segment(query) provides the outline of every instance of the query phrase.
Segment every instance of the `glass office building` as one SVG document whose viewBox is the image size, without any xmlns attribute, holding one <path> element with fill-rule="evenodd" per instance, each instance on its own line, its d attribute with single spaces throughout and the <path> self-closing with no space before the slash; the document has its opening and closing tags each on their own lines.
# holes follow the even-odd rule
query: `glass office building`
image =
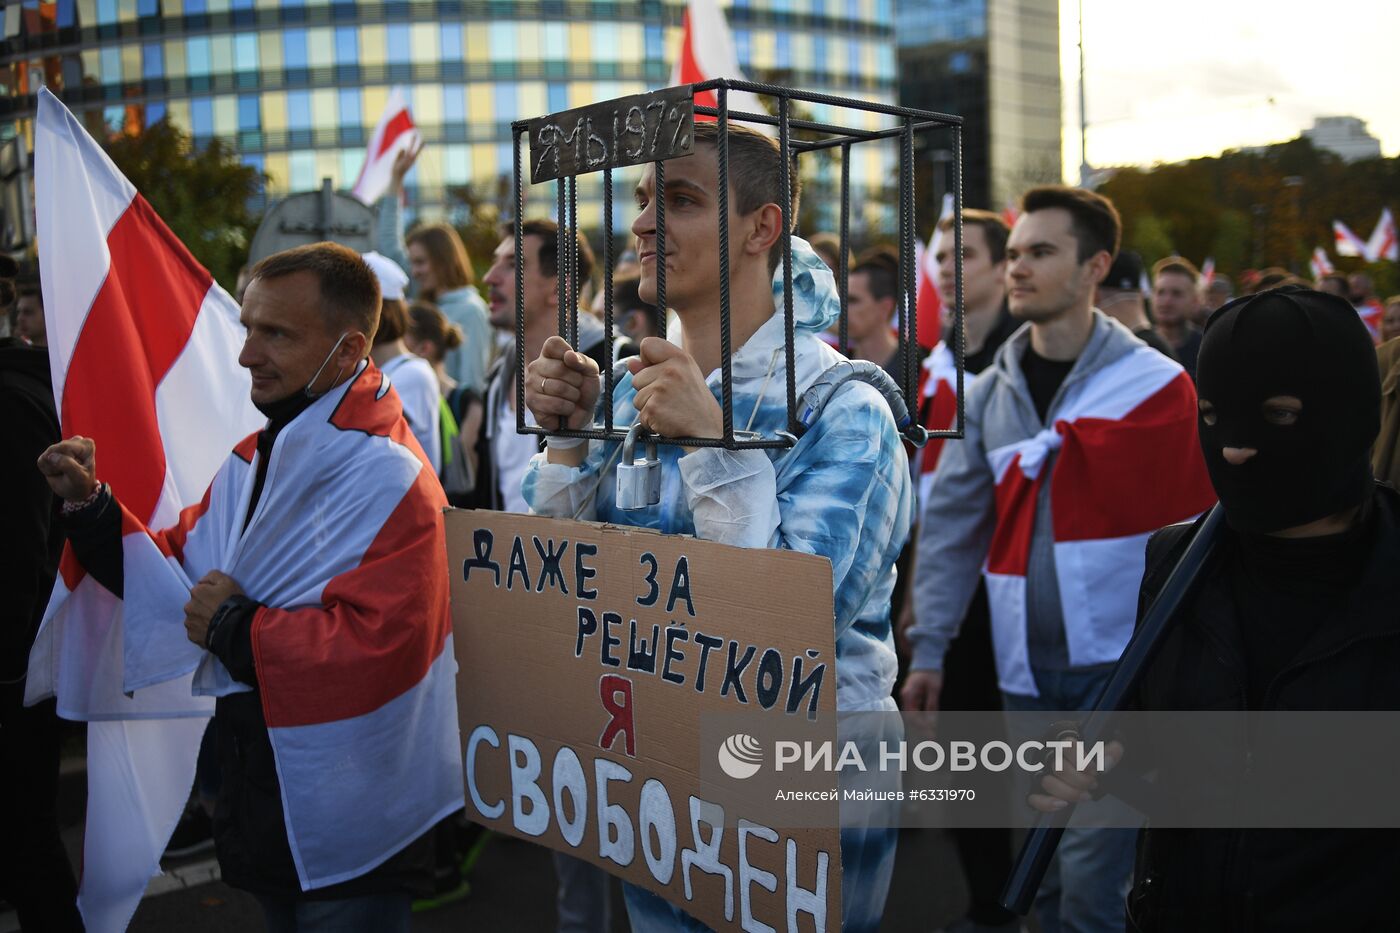
<svg viewBox="0 0 1400 933">
<path fill-rule="evenodd" d="M 1061 99 L 1058 0 L 899 0 L 898 19 L 899 101 L 907 106 L 950 112 L 964 116 L 963 187 L 966 205 L 1000 210 L 1033 184 L 1062 181 L 1061 132 Z M 931 147 L 923 151 L 922 167 L 941 176 L 950 153 Z"/>
<path fill-rule="evenodd" d="M 6 6 L 0 71 L 0 136 L 31 135 L 37 87 L 49 86 L 95 135 L 132 132 L 166 116 L 200 141 L 227 140 L 247 163 L 266 173 L 268 196 L 318 189 L 323 176 L 348 189 L 359 172 L 367 143 L 392 87 L 404 86 L 427 146 L 410 179 L 409 203 L 426 215 L 440 214 L 452 201 L 452 188 L 469 184 L 490 201 L 504 196 L 512 165 L 509 123 L 520 119 L 666 85 L 679 41 L 683 2 L 666 0 L 191 0 L 23 0 Z M 741 64 L 753 78 L 890 103 L 896 99 L 893 0 L 734 0 L 728 11 Z M 873 189 L 887 182 L 890 155 L 876 151 L 853 158 L 853 182 Z M 597 185 L 581 184 L 581 215 L 586 224 L 600 217 Z M 617 200 L 630 204 L 630 191 L 623 189 Z M 813 107 L 818 118 L 835 116 Z"/>
</svg>

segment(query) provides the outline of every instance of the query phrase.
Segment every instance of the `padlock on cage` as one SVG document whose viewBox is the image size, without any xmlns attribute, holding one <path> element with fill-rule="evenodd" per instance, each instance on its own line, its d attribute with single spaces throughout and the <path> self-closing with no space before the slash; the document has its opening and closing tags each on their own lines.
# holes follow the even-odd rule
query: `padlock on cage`
<svg viewBox="0 0 1400 933">
<path fill-rule="evenodd" d="M 641 509 L 659 504 L 661 489 L 661 464 L 655 437 L 638 422 L 632 425 L 624 440 L 616 473 L 616 502 L 619 509 L 629 511 Z M 640 439 L 645 445 L 644 458 L 639 462 L 635 457 L 637 444 Z"/>
</svg>

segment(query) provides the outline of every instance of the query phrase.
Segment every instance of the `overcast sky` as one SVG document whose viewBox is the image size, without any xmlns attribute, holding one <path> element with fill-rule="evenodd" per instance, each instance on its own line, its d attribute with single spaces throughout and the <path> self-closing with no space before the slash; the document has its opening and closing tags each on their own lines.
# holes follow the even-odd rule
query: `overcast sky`
<svg viewBox="0 0 1400 933">
<path fill-rule="evenodd" d="M 1175 0 L 1169 3 L 1146 3 L 1141 0 L 1083 0 L 1089 161 L 1096 166 L 1174 162 L 1231 148 L 1293 139 L 1319 115 L 1351 115 L 1364 119 L 1387 157 L 1400 154 L 1400 4 L 1391 0 Z M 1077 180 L 1080 158 L 1077 30 L 1078 0 L 1061 0 L 1065 175 Z"/>
</svg>

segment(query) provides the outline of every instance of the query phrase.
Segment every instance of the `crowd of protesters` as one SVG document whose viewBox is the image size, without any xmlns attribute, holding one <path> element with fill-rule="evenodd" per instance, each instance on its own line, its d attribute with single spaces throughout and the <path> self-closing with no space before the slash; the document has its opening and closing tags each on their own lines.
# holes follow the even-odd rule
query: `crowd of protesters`
<svg viewBox="0 0 1400 933">
<path fill-rule="evenodd" d="M 1393 685 L 1392 642 L 1400 640 L 1386 576 L 1365 568 L 1400 545 L 1400 296 L 1381 301 L 1364 274 L 1305 283 L 1281 268 L 1209 280 L 1184 256 L 1154 263 L 1120 247 L 1122 223 L 1109 200 L 1079 188 L 1030 189 L 1009 224 L 999 213 L 963 211 L 962 256 L 941 236 L 934 258 L 945 298 L 960 258 L 963 278 L 963 345 L 944 310 L 944 341 L 921 355 L 919 397 L 910 401 L 926 428 L 953 426 L 957 355 L 965 359 L 965 437 L 905 451 L 883 401 L 855 383 L 789 453 L 664 449 L 668 499 L 643 513 L 619 512 L 607 480 L 615 444 L 542 438 L 517 425 L 580 428 L 596 417 L 602 367 L 617 367 L 614 423 L 637 422 L 668 436 L 717 436 L 718 359 L 701 338 L 716 329 L 717 282 L 707 264 L 730 249 L 737 402 L 763 430 L 786 420 L 765 388 L 782 384 L 781 332 L 772 322 L 781 237 L 775 145 L 757 134 L 731 129 L 731 244 L 716 244 L 714 155 L 680 163 L 668 174 L 666 209 L 671 342 L 656 299 L 655 209 L 647 175 L 637 190 L 636 252 L 623 254 L 611 298 L 617 339 L 610 347 L 595 308 L 580 308 L 573 345 L 556 334 L 561 294 L 588 294 L 596 257 L 584 238 L 563 244 L 552 220 L 524 220 L 503 230 L 480 286 L 457 231 L 444 223 L 405 228 L 399 201 L 417 151 L 402 154 L 380 206 L 375 251 L 278 255 L 240 276 L 246 323 L 267 328 L 285 301 L 354 304 L 353 327 L 335 311 L 277 375 L 254 380 L 254 403 L 270 418 L 247 455 L 265 463 L 279 434 L 322 398 L 373 367 L 391 378 L 406 427 L 399 443 L 438 478 L 419 498 L 470 507 L 647 525 L 747 547 L 787 547 L 830 556 L 835 567 L 839 705 L 844 710 L 1090 710 L 1139 620 L 1139 580 L 1161 572 L 1217 498 L 1231 534 L 1212 589 L 1186 611 L 1226 613 L 1239 662 L 1214 673 L 1245 686 L 1228 696 L 1240 708 L 1394 708 L 1393 687 L 1354 695 L 1327 686 L 1341 679 Z M 52 702 L 25 709 L 23 673 L 64 540 L 104 585 L 122 587 L 121 558 L 111 556 L 119 510 L 81 439 L 62 439 L 49 393 L 42 289 L 34 278 L 0 262 L 0 417 L 20 442 L 5 451 L 5 558 L 9 610 L 0 636 L 0 807 L 17 834 L 0 844 L 0 896 L 14 904 L 26 929 L 79 929 L 74 881 L 57 840 L 58 726 Z M 221 701 L 172 855 L 214 843 L 227 880 L 257 893 L 275 929 L 407 929 L 409 898 L 463 891 L 460 865 L 475 837 L 460 816 L 448 818 L 377 868 L 304 896 L 292 866 L 266 724 L 250 697 L 271 673 L 251 650 L 249 631 L 283 610 L 212 572 L 195 588 L 197 636 L 250 691 Z M 1371 928 L 1400 849 L 1388 835 L 1257 838 L 1244 863 L 1212 869 L 1216 839 L 1159 834 L 1150 854 L 1130 830 L 1070 830 L 1035 903 L 1040 930 Z M 848 269 L 846 353 L 878 364 L 897 381 L 903 371 L 898 253 L 878 244 L 844 257 L 831 234 L 800 230 L 792 245 L 798 392 L 840 356 L 834 269 Z M 971 897 L 957 932 L 1020 929 L 1020 920 L 997 904 L 1012 859 L 1009 829 L 959 830 L 954 834 Z M 890 882 L 895 835 L 862 826 L 842 834 L 847 929 L 876 929 Z M 610 877 L 591 863 L 556 854 L 559 930 L 610 929 Z M 1312 644 L 1327 606 L 1359 593 L 1356 620 L 1383 633 L 1358 649 L 1350 641 L 1326 653 Z M 1222 701 L 1159 670 L 1136 699 L 1144 707 L 1206 708 Z M 639 889 L 625 891 L 630 918 L 639 929 L 694 928 L 682 912 Z M 1374 891 L 1328 899 L 1319 885 L 1326 863 L 1340 861 L 1375 879 Z M 1030 805 L 1052 810 L 1089 786 L 1084 775 L 1051 778 Z M 1216 661 L 1185 635 L 1172 645 L 1185 663 L 1208 667 Z M 521 348 L 515 345 L 517 304 L 524 310 L 525 400 L 516 390 Z M 254 788 L 259 809 L 231 817 L 229 797 Z M 560 290 L 561 250 L 574 247 L 576 281 Z M 1307 673 L 1282 694 L 1268 689 L 1287 669 Z M 244 366 L 272 374 L 271 357 L 250 350 Z M 822 443 L 858 453 L 841 462 L 817 456 Z M 697 143 L 714 153 L 714 131 L 697 127 Z"/>
</svg>

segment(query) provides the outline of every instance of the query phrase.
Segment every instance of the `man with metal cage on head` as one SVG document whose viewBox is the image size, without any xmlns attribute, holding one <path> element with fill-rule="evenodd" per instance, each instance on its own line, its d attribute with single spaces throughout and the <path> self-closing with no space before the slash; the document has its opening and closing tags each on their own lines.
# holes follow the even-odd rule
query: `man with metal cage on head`
<svg viewBox="0 0 1400 933">
<path fill-rule="evenodd" d="M 798 173 L 785 173 L 779 144 L 750 129 L 696 123 L 693 155 L 647 166 L 636 192 L 639 213 L 632 225 L 641 266 L 641 298 L 675 309 L 681 324 L 681 345 L 650 336 L 613 385 L 611 425 L 638 425 L 667 438 L 719 439 L 732 430 L 776 438 L 790 429 L 787 394 L 805 392 L 843 358 L 818 337 L 839 317 L 841 302 L 832 274 L 803 239 L 790 238 L 791 277 L 782 269 L 783 241 L 798 210 Z M 889 404 L 872 386 L 852 379 L 831 395 L 821 413 L 794 444 L 734 449 L 706 443 L 659 446 L 660 502 L 636 510 L 619 507 L 616 478 L 624 444 L 553 436 L 524 476 L 524 497 L 538 514 L 648 527 L 743 547 L 789 549 L 827 557 L 833 565 L 839 711 L 891 711 L 896 664 L 889 615 L 894 563 L 910 526 L 912 497 L 907 461 Z M 525 402 L 543 426 L 577 431 L 605 418 L 598 366 L 554 336 L 525 372 Z M 894 865 L 894 828 L 842 828 L 844 929 L 877 928 Z M 704 928 L 656 895 L 629 884 L 626 900 L 634 929 Z M 785 340 L 784 283 L 790 280 L 793 312 L 791 353 Z M 728 279 L 729 327 L 723 327 L 723 280 Z M 720 401 L 732 398 L 732 426 Z"/>
</svg>

